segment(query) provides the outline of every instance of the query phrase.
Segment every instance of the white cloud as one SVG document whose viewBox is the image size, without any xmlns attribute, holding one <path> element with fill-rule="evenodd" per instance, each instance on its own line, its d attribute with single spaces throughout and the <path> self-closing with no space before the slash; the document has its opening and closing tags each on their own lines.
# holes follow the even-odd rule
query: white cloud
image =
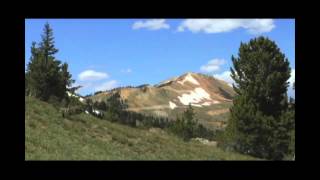
<svg viewBox="0 0 320 180">
<path fill-rule="evenodd" d="M 226 63 L 227 62 L 223 59 L 212 59 L 214 60 L 210 60 L 207 64 L 200 67 L 200 69 L 201 71 L 209 73 L 214 72 L 220 70 L 220 66 Z"/>
<path fill-rule="evenodd" d="M 213 76 L 218 79 L 222 80 L 226 82 L 231 86 L 233 85 L 231 84 L 235 82 L 234 81 L 231 77 L 230 74 L 231 76 L 231 72 L 229 71 L 225 71 L 219 74 L 214 74 Z"/>
<path fill-rule="evenodd" d="M 235 82 L 234 81 L 231 77 L 231 72 L 229 71 L 225 71 L 219 74 L 214 74 L 213 76 L 218 79 L 225 81 L 231 86 L 233 85 L 231 84 Z M 292 69 L 291 72 L 291 76 L 288 81 L 289 83 L 288 92 L 289 96 L 294 97 L 295 97 L 295 91 L 291 88 L 293 88 L 293 84 L 295 81 L 295 69 Z"/>
<path fill-rule="evenodd" d="M 134 29 L 138 29 L 145 28 L 149 30 L 154 30 L 165 29 L 169 29 L 170 27 L 170 25 L 165 22 L 167 20 L 163 19 L 151 19 L 153 20 L 138 21 L 133 24 L 132 28 Z"/>
<path fill-rule="evenodd" d="M 118 85 L 118 82 L 115 80 L 110 80 L 112 81 L 108 81 L 96 86 L 95 86 L 94 90 L 97 91 L 103 91 L 108 90 L 114 88 Z"/>
<path fill-rule="evenodd" d="M 110 76 L 106 73 L 93 71 L 94 70 L 86 70 L 82 72 L 78 75 L 78 78 L 82 81 L 91 81 L 104 79 L 109 77 Z"/>
<path fill-rule="evenodd" d="M 80 95 L 81 94 L 86 94 L 98 91 L 103 91 L 108 90 L 114 88 L 118 86 L 118 82 L 115 80 L 103 81 L 103 79 L 109 78 L 109 75 L 107 73 L 94 71 L 95 70 L 88 70 L 81 72 L 78 76 L 80 82 L 75 83 L 84 87 L 79 90 Z M 126 69 L 126 71 L 131 71 L 128 69 Z"/>
<path fill-rule="evenodd" d="M 177 30 L 178 32 L 182 32 L 186 30 L 186 29 L 189 30 L 194 33 L 202 32 L 207 33 L 216 33 L 229 32 L 233 30 L 241 28 L 246 29 L 249 33 L 254 34 L 258 34 L 266 32 L 270 32 L 275 26 L 274 21 L 271 19 L 186 19 L 188 20 L 184 20 L 178 27 Z"/>
<path fill-rule="evenodd" d="M 129 68 L 125 69 L 122 69 L 121 72 L 124 73 L 131 73 L 133 71 Z"/>
<path fill-rule="evenodd" d="M 289 83 L 289 88 L 291 88 L 292 90 L 293 84 L 295 81 L 295 69 L 291 69 L 291 75 L 288 81 Z"/>
<path fill-rule="evenodd" d="M 295 81 L 295 69 L 291 69 L 291 75 L 288 81 L 289 83 L 288 92 L 288 96 L 291 97 L 295 98 L 295 90 L 293 90 L 293 84 Z"/>
</svg>

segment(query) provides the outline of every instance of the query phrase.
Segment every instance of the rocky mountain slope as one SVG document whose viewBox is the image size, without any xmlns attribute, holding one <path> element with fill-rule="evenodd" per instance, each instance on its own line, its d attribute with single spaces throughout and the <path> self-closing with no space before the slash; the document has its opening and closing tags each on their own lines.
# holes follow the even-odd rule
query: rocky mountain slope
<svg viewBox="0 0 320 180">
<path fill-rule="evenodd" d="M 226 124 L 226 114 L 229 112 L 228 109 L 232 104 L 232 98 L 235 94 L 231 86 L 224 82 L 213 77 L 197 73 L 190 72 L 177 77 L 171 78 L 153 86 L 149 85 L 145 85 L 137 87 L 118 88 L 113 90 L 99 93 L 92 96 L 88 97 L 94 101 L 104 101 L 112 94 L 119 91 L 121 98 L 127 102 L 129 111 L 134 111 L 152 115 L 163 116 L 174 118 L 182 112 L 190 104 L 194 107 L 197 118 L 204 124 L 216 128 L 223 128 Z"/>
</svg>

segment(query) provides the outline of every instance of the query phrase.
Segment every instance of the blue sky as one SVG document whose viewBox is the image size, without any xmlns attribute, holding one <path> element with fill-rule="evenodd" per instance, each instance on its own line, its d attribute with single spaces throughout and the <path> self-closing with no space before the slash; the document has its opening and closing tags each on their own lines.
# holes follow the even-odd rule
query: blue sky
<svg viewBox="0 0 320 180">
<path fill-rule="evenodd" d="M 240 42 L 247 42 L 252 38 L 262 35 L 267 37 L 276 42 L 279 47 L 289 60 L 291 68 L 295 70 L 295 19 L 177 19 L 54 19 L 25 19 L 25 64 L 29 63 L 31 41 L 40 42 L 44 23 L 48 21 L 54 31 L 55 45 L 60 51 L 56 54 L 56 58 L 69 64 L 70 71 L 76 81 L 75 85 L 81 85 L 85 86 L 77 92 L 82 95 L 119 86 L 147 84 L 155 84 L 166 79 L 191 71 L 211 74 L 230 83 L 229 71 L 231 64 L 231 55 L 237 55 Z M 294 97 L 294 91 L 289 90 L 289 95 Z M 289 81 L 293 81 L 294 77 Z"/>
</svg>

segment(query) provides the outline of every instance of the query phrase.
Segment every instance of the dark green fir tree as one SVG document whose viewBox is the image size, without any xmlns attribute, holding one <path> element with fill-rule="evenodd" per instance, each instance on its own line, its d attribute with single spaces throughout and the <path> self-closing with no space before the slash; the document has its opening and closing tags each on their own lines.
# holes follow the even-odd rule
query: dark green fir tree
<svg viewBox="0 0 320 180">
<path fill-rule="evenodd" d="M 233 107 L 230 109 L 231 113 L 229 122 L 226 131 L 227 139 L 232 147 L 238 151 L 256 156 L 262 158 L 279 160 L 284 158 L 285 154 L 289 153 L 289 145 L 292 140 L 290 133 L 294 128 L 294 116 L 288 112 L 288 99 L 287 95 L 288 81 L 291 71 L 288 60 L 274 42 L 264 37 L 258 37 L 247 43 L 241 43 L 239 50 L 238 57 L 231 56 L 234 68 L 231 68 L 231 76 L 234 81 L 233 87 L 237 94 L 235 98 Z"/>
<path fill-rule="evenodd" d="M 66 93 L 67 87 L 71 85 L 74 81 L 71 79 L 71 75 L 68 71 L 68 63 L 61 64 L 61 62 L 55 58 L 55 54 L 59 51 L 55 47 L 54 42 L 53 31 L 49 24 L 46 23 L 43 30 L 42 38 L 41 42 L 37 46 L 36 42 L 33 42 L 31 48 L 31 57 L 27 67 L 26 76 L 25 74 L 26 82 L 26 95 L 33 96 L 46 101 L 50 99 L 56 99 L 59 101 L 67 97 Z"/>
</svg>

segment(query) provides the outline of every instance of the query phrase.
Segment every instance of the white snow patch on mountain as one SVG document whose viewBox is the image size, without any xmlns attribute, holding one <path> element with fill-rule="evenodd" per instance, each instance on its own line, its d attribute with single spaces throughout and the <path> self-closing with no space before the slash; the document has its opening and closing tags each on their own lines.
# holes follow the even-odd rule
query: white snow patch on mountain
<svg viewBox="0 0 320 180">
<path fill-rule="evenodd" d="M 187 74 L 183 80 L 181 81 L 179 81 L 177 82 L 183 85 L 186 81 L 188 81 L 196 85 L 200 85 L 196 79 L 195 80 L 191 74 Z"/>
<path fill-rule="evenodd" d="M 173 109 L 177 107 L 176 104 L 170 101 L 169 100 L 169 105 L 171 109 Z"/>
<path fill-rule="evenodd" d="M 219 104 L 220 102 L 215 100 L 214 99 L 213 104 Z"/>
<path fill-rule="evenodd" d="M 84 98 L 80 97 L 79 96 L 79 100 L 82 102 L 86 101 L 85 100 Z"/>
<path fill-rule="evenodd" d="M 67 90 L 67 94 L 70 98 L 70 96 L 78 98 L 80 102 L 85 102 L 85 99 L 84 98 L 77 95 L 73 94 L 68 91 Z"/>
<path fill-rule="evenodd" d="M 194 91 L 191 91 L 190 94 L 182 94 L 182 96 L 178 96 L 178 98 L 182 104 L 187 105 L 191 104 L 198 103 L 203 100 L 211 100 L 210 96 L 204 89 L 200 88 L 195 88 Z"/>
<path fill-rule="evenodd" d="M 199 104 L 191 104 L 192 106 L 201 107 L 203 106 Z"/>
<path fill-rule="evenodd" d="M 209 102 L 205 102 L 201 104 L 204 106 L 209 106 L 213 103 Z"/>
<path fill-rule="evenodd" d="M 71 96 L 75 96 L 73 94 L 67 91 L 67 95 L 70 97 Z"/>
</svg>

